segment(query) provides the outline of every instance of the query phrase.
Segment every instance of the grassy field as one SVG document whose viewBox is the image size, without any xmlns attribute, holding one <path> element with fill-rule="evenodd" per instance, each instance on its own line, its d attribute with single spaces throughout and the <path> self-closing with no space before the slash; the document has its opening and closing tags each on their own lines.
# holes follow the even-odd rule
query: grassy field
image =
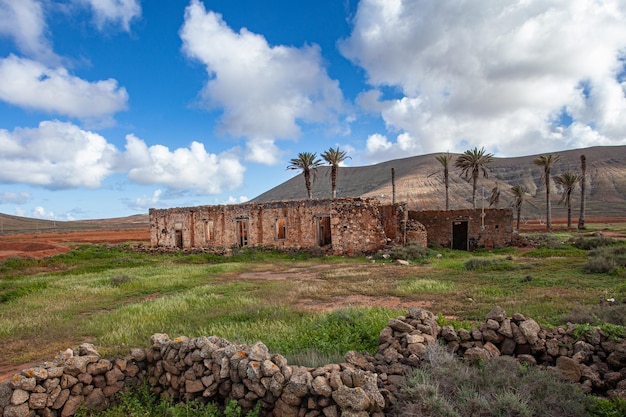
<svg viewBox="0 0 626 417">
<path fill-rule="evenodd" d="M 461 326 L 484 320 L 485 314 L 495 306 L 502 306 L 509 315 L 518 312 L 549 326 L 558 325 L 574 311 L 583 314 L 607 299 L 626 300 L 626 275 L 621 254 L 626 246 L 623 241 L 611 241 L 612 252 L 604 258 L 586 247 L 596 238 L 579 236 L 577 232 L 561 232 L 556 234 L 531 236 L 540 246 L 530 250 L 511 248 L 471 253 L 440 249 L 403 249 L 387 258 L 339 257 L 310 258 L 305 254 L 283 254 L 259 250 L 243 250 L 231 256 L 139 253 L 130 244 L 110 245 L 78 245 L 69 253 L 39 260 L 12 258 L 0 263 L 0 343 L 3 347 L 0 365 L 20 364 L 49 359 L 59 351 L 86 341 L 94 344 L 102 355 L 126 355 L 130 347 L 147 346 L 151 335 L 160 332 L 175 336 L 218 335 L 234 342 L 249 343 L 261 340 L 274 352 L 285 354 L 292 363 L 314 365 L 338 360 L 347 350 L 376 351 L 379 333 L 389 319 L 405 313 L 409 305 L 422 306 L 440 315 L 442 321 Z M 396 256 L 413 259 L 410 266 L 400 265 L 392 260 Z M 589 266 L 591 259 L 600 259 L 609 270 Z M 623 232 L 623 226 L 614 226 L 615 231 Z"/>
</svg>

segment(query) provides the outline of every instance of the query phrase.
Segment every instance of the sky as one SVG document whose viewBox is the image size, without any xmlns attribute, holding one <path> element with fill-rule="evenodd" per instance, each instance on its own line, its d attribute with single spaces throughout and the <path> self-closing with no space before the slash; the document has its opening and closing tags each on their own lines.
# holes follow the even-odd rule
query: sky
<svg viewBox="0 0 626 417">
<path fill-rule="evenodd" d="M 148 209 L 245 202 L 298 174 L 285 168 L 301 152 L 321 152 L 337 146 L 351 157 L 346 166 L 362 166 L 397 158 L 482 147 L 499 157 L 532 155 L 593 146 L 626 145 L 626 0 L 301 0 L 149 0 L 0 0 L 0 213 L 56 220 L 100 219 L 147 213 Z"/>
</svg>

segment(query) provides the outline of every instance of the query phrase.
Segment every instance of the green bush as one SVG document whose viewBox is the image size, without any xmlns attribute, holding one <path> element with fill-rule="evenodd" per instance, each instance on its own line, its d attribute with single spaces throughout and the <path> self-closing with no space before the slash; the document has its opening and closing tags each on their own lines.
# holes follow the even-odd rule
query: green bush
<svg viewBox="0 0 626 417">
<path fill-rule="evenodd" d="M 471 258 L 465 262 L 464 266 L 466 270 L 495 271 L 508 271 L 515 270 L 517 267 L 508 259 L 495 259 L 475 258 Z"/>
<path fill-rule="evenodd" d="M 396 406 L 391 415 L 399 417 L 420 416 L 438 417 L 461 416 L 501 417 L 542 416 L 558 417 L 563 416 L 589 416 L 587 409 L 591 401 L 577 386 L 560 380 L 554 373 L 536 367 L 520 365 L 515 359 L 508 357 L 500 357 L 485 361 L 477 366 L 470 366 L 448 352 L 441 346 L 431 346 L 421 367 L 416 369 L 406 379 L 401 393 L 402 399 Z"/>
<path fill-rule="evenodd" d="M 397 246 L 392 247 L 390 250 L 378 253 L 373 257 L 378 260 L 382 260 L 386 259 L 393 260 L 404 260 L 421 263 L 427 262 L 429 252 L 428 248 L 426 248 L 417 243 L 413 242 L 405 245 Z"/>
<path fill-rule="evenodd" d="M 608 246 L 595 249 L 589 252 L 587 263 L 583 267 L 584 272 L 589 273 L 607 273 L 609 274 L 618 272 L 621 268 L 626 268 L 626 246 Z"/>
<path fill-rule="evenodd" d="M 586 250 L 596 249 L 597 248 L 616 244 L 618 241 L 614 239 L 602 236 L 598 237 L 594 237 L 590 238 L 579 237 L 575 239 L 570 240 L 570 244 L 579 249 Z"/>
</svg>

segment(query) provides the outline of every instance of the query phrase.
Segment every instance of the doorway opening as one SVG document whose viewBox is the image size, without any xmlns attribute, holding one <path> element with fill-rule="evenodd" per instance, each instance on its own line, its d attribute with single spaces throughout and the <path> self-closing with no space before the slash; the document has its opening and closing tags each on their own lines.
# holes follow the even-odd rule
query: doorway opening
<svg viewBox="0 0 626 417">
<path fill-rule="evenodd" d="M 468 251 L 468 220 L 458 220 L 452 222 L 452 249 L 461 250 Z"/>
<path fill-rule="evenodd" d="M 179 230 L 175 230 L 175 246 L 182 249 L 183 247 L 183 234 L 182 230 L 178 229 Z"/>
<path fill-rule="evenodd" d="M 330 216 L 320 216 L 316 218 L 317 226 L 317 242 L 318 246 L 324 246 L 332 244 Z"/>
<path fill-rule="evenodd" d="M 240 219 L 236 221 L 236 232 L 237 244 L 239 247 L 248 246 L 248 219 Z"/>
</svg>

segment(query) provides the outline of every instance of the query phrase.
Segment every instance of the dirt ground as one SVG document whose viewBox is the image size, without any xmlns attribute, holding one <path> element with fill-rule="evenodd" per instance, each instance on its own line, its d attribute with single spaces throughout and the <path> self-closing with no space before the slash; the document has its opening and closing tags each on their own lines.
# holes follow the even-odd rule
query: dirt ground
<svg viewBox="0 0 626 417">
<path fill-rule="evenodd" d="M 150 239 L 148 230 L 135 229 L 137 230 L 122 230 L 90 231 L 59 233 L 21 234 L 0 236 L 0 260 L 12 257 L 20 257 L 41 258 L 63 253 L 70 252 L 72 243 L 121 243 L 131 241 L 139 241 L 149 243 Z"/>
</svg>

